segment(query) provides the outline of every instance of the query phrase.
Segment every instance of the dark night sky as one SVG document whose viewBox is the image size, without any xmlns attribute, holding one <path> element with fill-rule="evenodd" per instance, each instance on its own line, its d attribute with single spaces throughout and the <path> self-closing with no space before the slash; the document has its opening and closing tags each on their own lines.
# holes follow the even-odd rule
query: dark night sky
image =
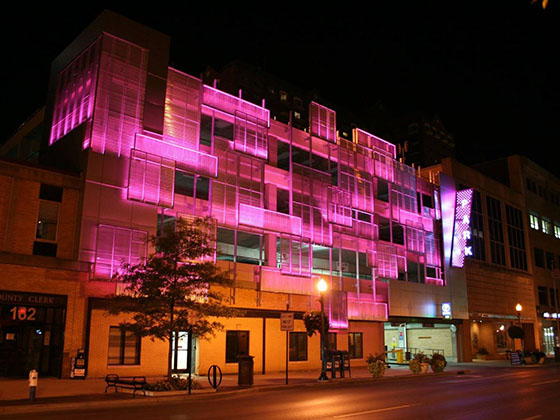
<svg viewBox="0 0 560 420">
<path fill-rule="evenodd" d="M 393 113 L 416 111 L 439 114 L 444 125 L 456 138 L 459 159 L 468 164 L 514 153 L 523 154 L 560 176 L 558 132 L 555 126 L 560 110 L 559 89 L 560 67 L 558 63 L 560 32 L 557 0 L 551 0 L 546 10 L 528 0 L 499 1 L 433 2 L 426 1 L 370 2 L 367 9 L 357 8 L 329 9 L 325 3 L 313 8 L 293 3 L 280 4 L 275 11 L 265 11 L 266 2 L 252 8 L 233 5 L 225 7 L 211 4 L 172 8 L 169 2 L 150 2 L 150 6 L 104 6 L 170 35 L 172 40 L 171 60 L 174 67 L 197 76 L 209 65 L 218 68 L 232 59 L 242 59 L 304 87 L 317 88 L 322 97 L 356 112 L 380 101 Z M 49 8 L 26 10 L 25 4 L 4 19 L 12 23 L 2 27 L 3 51 L 0 139 L 5 139 L 29 116 L 44 103 L 51 60 L 104 8 L 91 4 L 58 8 L 51 3 Z"/>
</svg>

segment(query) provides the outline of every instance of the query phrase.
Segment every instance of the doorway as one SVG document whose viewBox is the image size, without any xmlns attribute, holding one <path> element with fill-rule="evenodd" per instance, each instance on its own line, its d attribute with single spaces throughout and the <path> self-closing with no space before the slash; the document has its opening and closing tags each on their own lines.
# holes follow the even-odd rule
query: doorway
<svg viewBox="0 0 560 420">
<path fill-rule="evenodd" d="M 189 344 L 189 333 L 185 331 L 174 332 L 173 336 L 172 347 L 173 351 L 172 358 L 172 371 L 175 373 L 188 373 L 188 368 Z"/>
</svg>

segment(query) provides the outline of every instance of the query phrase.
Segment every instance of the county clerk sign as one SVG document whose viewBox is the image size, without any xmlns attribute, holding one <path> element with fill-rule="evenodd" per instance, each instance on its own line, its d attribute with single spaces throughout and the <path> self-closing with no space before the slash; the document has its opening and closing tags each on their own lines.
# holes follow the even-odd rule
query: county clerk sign
<svg viewBox="0 0 560 420">
<path fill-rule="evenodd" d="M 0 290 L 0 304 L 8 304 L 24 306 L 66 306 L 67 296 L 32 293 L 10 291 Z"/>
</svg>

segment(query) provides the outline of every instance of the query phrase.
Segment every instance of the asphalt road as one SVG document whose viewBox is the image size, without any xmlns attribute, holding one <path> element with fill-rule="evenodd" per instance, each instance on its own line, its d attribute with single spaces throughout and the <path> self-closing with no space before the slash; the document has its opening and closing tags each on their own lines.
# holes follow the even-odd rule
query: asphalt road
<svg viewBox="0 0 560 420">
<path fill-rule="evenodd" d="M 326 384 L 274 391 L 245 393 L 192 398 L 184 402 L 178 402 L 106 409 L 52 413 L 36 413 L 32 415 L 10 416 L 14 419 L 55 419 L 59 420 L 74 419 L 120 419 L 188 420 L 195 419 L 250 419 L 279 420 L 304 419 L 347 419 L 351 420 L 368 419 L 500 419 L 515 420 L 560 419 L 560 367 L 527 369 L 511 368 L 476 370 L 466 375 L 411 378 L 365 383 Z"/>
</svg>

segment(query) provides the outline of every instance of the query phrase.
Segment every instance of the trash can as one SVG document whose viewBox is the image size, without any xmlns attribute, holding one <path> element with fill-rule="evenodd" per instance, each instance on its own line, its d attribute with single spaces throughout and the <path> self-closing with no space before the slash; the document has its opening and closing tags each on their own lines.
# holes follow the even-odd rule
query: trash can
<svg viewBox="0 0 560 420">
<path fill-rule="evenodd" d="M 404 360 L 403 353 L 403 349 L 397 349 L 396 352 L 396 360 L 398 364 L 403 364 Z"/>
<path fill-rule="evenodd" d="M 243 386 L 253 386 L 254 364 L 253 360 L 254 356 L 248 355 L 238 355 L 238 385 Z"/>
</svg>

